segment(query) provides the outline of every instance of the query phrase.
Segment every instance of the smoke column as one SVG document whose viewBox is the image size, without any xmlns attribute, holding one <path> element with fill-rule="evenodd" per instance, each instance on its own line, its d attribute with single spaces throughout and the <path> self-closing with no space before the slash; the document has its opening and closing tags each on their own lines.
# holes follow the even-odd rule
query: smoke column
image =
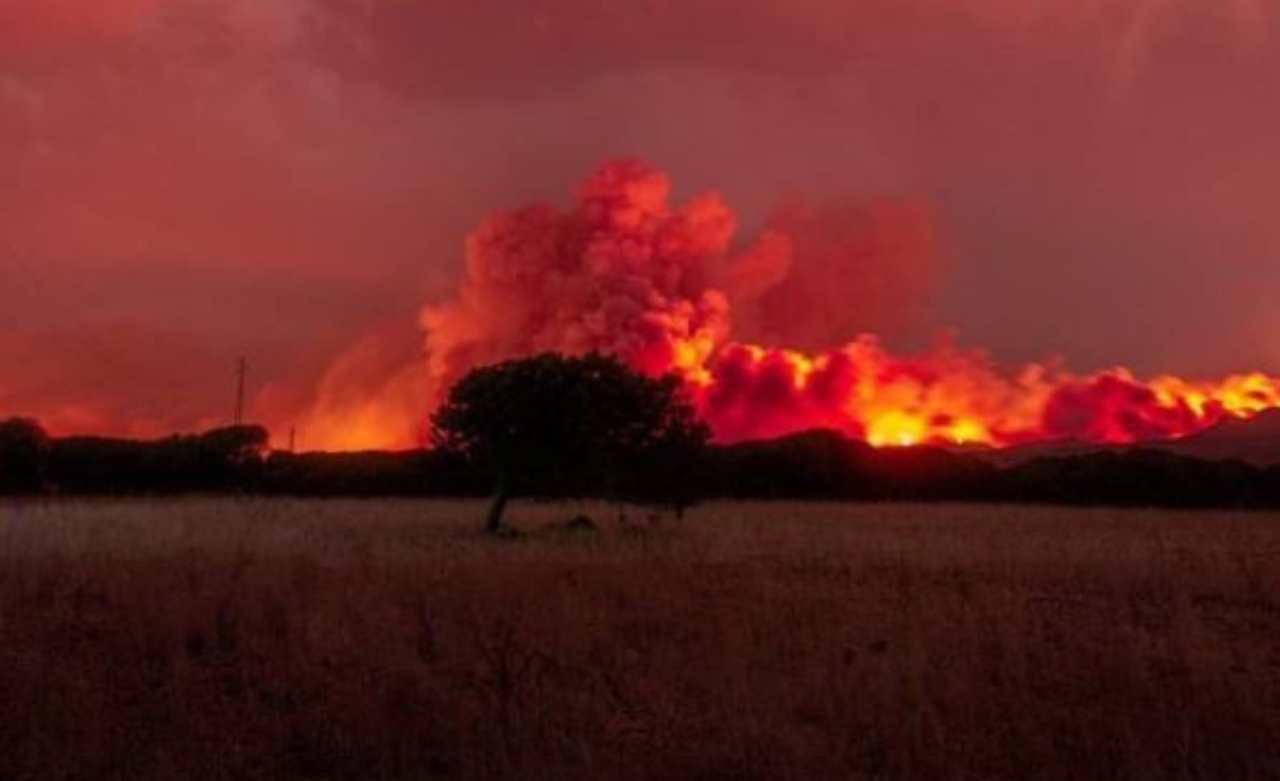
<svg viewBox="0 0 1280 781">
<path fill-rule="evenodd" d="M 842 318 L 819 291 L 825 274 L 832 290 L 863 290 L 847 302 L 848 308 L 899 300 L 903 282 L 892 269 L 927 275 L 931 233 L 919 209 L 896 206 L 864 209 L 861 220 L 833 242 L 858 248 L 856 265 L 834 260 L 831 252 L 798 267 L 796 249 L 812 241 L 813 218 L 780 220 L 745 249 L 734 253 L 735 217 L 717 194 L 703 194 L 674 205 L 667 176 L 638 160 L 604 164 L 579 187 L 570 210 L 536 204 L 490 217 L 467 239 L 465 278 L 455 298 L 424 308 L 425 364 L 402 373 L 383 392 L 383 405 L 406 410 L 420 399 L 421 419 L 455 380 L 474 366 L 546 351 L 611 353 L 646 373 L 678 372 L 720 442 L 775 436 L 817 427 L 832 428 L 880 446 L 928 443 L 1006 445 L 1060 439 L 1120 443 L 1177 437 L 1206 428 L 1229 416 L 1245 417 L 1280 404 L 1280 380 L 1257 372 L 1204 382 L 1163 376 L 1142 381 L 1122 366 L 1083 376 L 1049 364 L 1033 364 L 1004 372 L 981 350 L 958 348 L 945 339 L 918 355 L 894 355 L 873 334 L 850 334 L 842 347 L 815 352 L 734 341 L 732 308 L 787 307 L 803 313 L 809 300 Z M 413 413 L 376 412 L 380 403 L 359 402 L 362 420 L 405 421 Z M 362 444 L 400 442 L 407 432 L 367 430 Z M 341 407 L 328 412 L 331 430 L 342 431 Z M 867 275 L 851 286 L 847 274 Z M 422 395 L 403 390 L 415 382 Z"/>
</svg>

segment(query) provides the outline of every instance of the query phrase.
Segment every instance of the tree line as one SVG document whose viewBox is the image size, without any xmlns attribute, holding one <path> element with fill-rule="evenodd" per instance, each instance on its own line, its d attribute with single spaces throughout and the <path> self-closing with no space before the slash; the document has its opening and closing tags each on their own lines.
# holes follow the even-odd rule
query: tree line
<svg viewBox="0 0 1280 781">
<path fill-rule="evenodd" d="M 676 378 L 640 376 L 610 357 L 545 355 L 477 369 L 457 383 L 432 421 L 432 449 L 406 452 L 306 453 L 270 452 L 268 432 L 260 426 L 232 426 L 200 434 L 144 441 L 91 437 L 51 438 L 35 420 L 16 419 L 0 422 L 0 494 L 120 495 L 240 492 L 265 495 L 342 496 L 491 497 L 486 529 L 498 530 L 508 501 L 520 497 L 590 497 L 667 506 L 679 511 L 697 501 L 710 498 L 878 501 L 954 501 L 1174 507 L 1280 508 L 1280 467 L 1263 469 L 1238 461 L 1205 461 L 1158 451 L 1128 450 L 1038 459 L 1012 467 L 997 467 L 978 455 L 931 447 L 876 449 L 832 431 L 812 431 L 768 441 L 713 445 Z"/>
</svg>

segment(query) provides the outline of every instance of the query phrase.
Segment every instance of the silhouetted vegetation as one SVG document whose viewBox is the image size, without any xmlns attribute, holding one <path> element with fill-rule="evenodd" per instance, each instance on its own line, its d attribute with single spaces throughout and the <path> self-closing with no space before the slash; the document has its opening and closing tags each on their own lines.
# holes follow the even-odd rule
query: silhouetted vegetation
<svg viewBox="0 0 1280 781">
<path fill-rule="evenodd" d="M 205 492 L 254 489 L 262 485 L 264 460 L 269 434 L 262 426 L 247 425 L 216 429 L 200 435 L 181 435 L 153 441 L 142 441 L 93 437 L 74 437 L 54 440 L 50 449 L 48 481 L 58 492 L 73 494 L 111 494 Z"/>
<path fill-rule="evenodd" d="M 1139 449 L 1106 451 L 1066 457 L 1041 458 L 1006 468 L 995 467 L 979 456 L 930 447 L 877 449 L 829 431 L 814 431 L 765 442 L 754 442 L 714 448 L 705 491 L 711 496 L 750 499 L 822 499 L 1005 502 L 1082 505 L 1251 508 L 1280 507 L 1280 467 L 1263 469 L 1238 461 L 1208 461 L 1159 451 Z"/>
<path fill-rule="evenodd" d="M 304 453 L 274 452 L 266 461 L 258 488 L 264 493 L 280 495 L 370 497 L 378 496 L 477 497 L 486 495 L 491 487 L 485 477 L 460 458 L 443 452 L 417 450 L 398 452 L 375 451 L 340 453 Z"/>
<path fill-rule="evenodd" d="M 460 459 L 491 478 L 494 498 L 485 529 L 498 531 L 507 501 L 513 496 L 532 495 L 543 497 L 597 496 L 667 501 L 680 507 L 695 498 L 684 477 L 697 461 L 710 435 L 685 397 L 681 380 L 673 375 L 653 379 L 632 370 L 617 359 L 595 353 L 579 358 L 550 353 L 475 369 L 459 380 L 432 419 L 432 438 L 437 452 Z"/>
<path fill-rule="evenodd" d="M 818 430 L 767 441 L 741 443 L 713 448 L 703 490 L 708 495 L 727 498 L 764 499 L 929 500 L 987 498 L 999 473 L 995 468 L 978 459 L 931 447 L 879 449 L 832 431 Z"/>
<path fill-rule="evenodd" d="M 1139 449 L 1125 452 L 1104 452 L 1077 457 L 1040 459 L 1005 471 L 997 485 L 1001 490 L 995 499 L 1076 505 L 1195 507 L 1280 507 L 1280 492 L 1275 470 L 1262 470 L 1239 461 L 1208 461 L 1156 451 Z"/>
<path fill-rule="evenodd" d="M 232 492 L 303 496 L 496 497 L 489 523 L 495 529 L 509 497 L 594 498 L 682 507 L 709 498 L 877 501 L 944 501 L 1206 508 L 1280 508 L 1280 465 L 1265 468 L 1234 460 L 1210 461 L 1155 449 L 1121 448 L 1039 458 L 1012 465 L 994 463 L 981 452 L 924 447 L 878 449 L 831 431 L 810 431 L 773 440 L 706 446 L 706 428 L 696 421 L 674 378 L 647 379 L 600 355 L 574 359 L 548 355 L 479 370 L 462 381 L 435 419 L 436 450 L 395 452 L 267 454 L 267 432 L 260 426 L 240 426 L 152 441 L 81 437 L 50 439 L 36 421 L 14 419 L 0 423 L 0 493 L 129 494 Z"/>
<path fill-rule="evenodd" d="M 15 418 L 0 422 L 0 493 L 32 493 L 42 489 L 48 464 L 50 440 L 43 428 L 37 422 L 27 419 Z"/>
</svg>

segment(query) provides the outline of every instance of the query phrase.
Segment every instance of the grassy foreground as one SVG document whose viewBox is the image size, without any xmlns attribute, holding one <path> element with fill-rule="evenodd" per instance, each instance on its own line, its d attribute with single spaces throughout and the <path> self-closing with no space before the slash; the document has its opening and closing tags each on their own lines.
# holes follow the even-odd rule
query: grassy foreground
<svg viewBox="0 0 1280 781">
<path fill-rule="evenodd" d="M 1276 515 L 902 505 L 712 504 L 644 531 L 617 526 L 613 509 L 586 507 L 602 526 L 600 533 L 542 533 L 515 542 L 478 536 L 484 505 L 458 502 L 189 499 L 0 505 L 0 778 L 781 778 L 1280 778 L 1280 517 Z M 527 530 L 564 520 L 582 507 L 516 504 L 511 520 Z"/>
</svg>

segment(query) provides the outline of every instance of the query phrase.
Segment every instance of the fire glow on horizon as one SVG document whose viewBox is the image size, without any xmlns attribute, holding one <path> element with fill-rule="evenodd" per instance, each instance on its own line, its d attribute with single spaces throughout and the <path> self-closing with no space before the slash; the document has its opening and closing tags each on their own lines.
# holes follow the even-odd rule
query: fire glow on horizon
<svg viewBox="0 0 1280 781">
<path fill-rule="evenodd" d="M 1175 436 L 1274 404 L 1280 315 L 1269 299 L 1279 286 L 1280 107 L 1264 74 L 1280 73 L 1280 6 L 1260 0 L 1087 0 L 1037 4 L 1015 0 L 752 0 L 478 3 L 329 0 L 14 0 L 0 7 L 0 358 L 0 415 L 37 418 L 52 435 L 157 438 L 230 422 L 235 358 L 248 357 L 246 416 L 302 450 L 414 447 L 442 390 L 470 366 L 545 350 L 613 352 L 647 371 L 680 368 L 722 441 L 825 425 L 883 444 L 937 441 L 1011 443 L 1061 437 L 1128 440 Z M 574 199 L 559 194 L 619 150 L 661 163 L 677 187 L 646 166 L 609 165 Z M 540 197 L 552 203 L 480 218 Z M 955 339 L 927 340 L 935 326 Z"/>
<path fill-rule="evenodd" d="M 664 174 L 636 160 L 606 163 L 583 183 L 571 211 L 538 204 L 493 216 L 468 237 L 465 279 L 455 299 L 423 309 L 426 360 L 399 373 L 372 397 L 331 401 L 323 392 L 307 423 L 311 446 L 334 449 L 408 446 L 421 439 L 421 420 L 454 380 L 478 365 L 552 350 L 577 354 L 595 350 L 616 355 L 638 370 L 655 374 L 673 370 L 683 376 L 700 413 L 721 442 L 771 437 L 819 427 L 834 429 L 877 446 L 948 444 L 1000 446 L 1069 439 L 1103 443 L 1125 443 L 1183 437 L 1231 417 L 1245 418 L 1280 405 L 1280 378 L 1253 372 L 1204 382 L 1163 375 L 1144 381 L 1123 366 L 1081 376 L 1048 364 L 1031 364 L 1011 373 L 1000 371 L 984 351 L 959 349 L 946 342 L 919 355 L 892 354 L 871 334 L 853 335 L 844 347 L 818 353 L 738 342 L 732 338 L 733 308 L 749 305 L 792 274 L 793 248 L 790 236 L 769 231 L 741 252 L 732 252 L 736 218 L 717 194 L 703 194 L 677 207 L 669 203 L 670 183 Z"/>
</svg>

